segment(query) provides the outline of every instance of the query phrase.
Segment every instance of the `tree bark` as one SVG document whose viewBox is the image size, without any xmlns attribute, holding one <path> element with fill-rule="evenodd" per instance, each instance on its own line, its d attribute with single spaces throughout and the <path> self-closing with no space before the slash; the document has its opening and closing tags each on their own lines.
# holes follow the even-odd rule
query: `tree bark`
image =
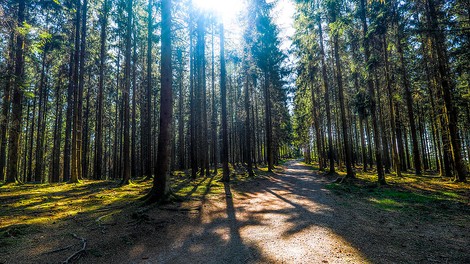
<svg viewBox="0 0 470 264">
<path fill-rule="evenodd" d="M 453 97 L 452 99 L 453 88 L 450 80 L 449 79 L 448 60 L 445 47 L 445 36 L 439 25 L 436 8 L 434 0 L 427 0 L 428 16 L 432 28 L 438 29 L 432 32 L 433 42 L 437 57 L 438 70 L 440 77 L 442 92 L 444 100 L 444 112 L 448 121 L 448 127 L 453 161 L 456 172 L 455 181 L 462 182 L 466 182 L 467 172 L 461 156 L 461 149 L 459 133 L 457 112 L 454 106 Z"/>
<path fill-rule="evenodd" d="M 341 120 L 342 131 L 345 159 L 346 168 L 347 172 L 346 178 L 355 178 L 355 174 L 352 167 L 351 156 L 351 150 L 350 139 L 348 133 L 348 126 L 346 118 L 345 102 L 344 97 L 341 63 L 340 59 L 339 50 L 339 38 L 336 32 L 333 37 L 334 55 L 336 70 L 336 76 L 338 88 L 338 95 Z M 336 17 L 337 15 L 335 10 L 333 10 L 332 15 L 332 23 L 336 23 Z"/>
<path fill-rule="evenodd" d="M 128 0 L 126 10 L 127 8 L 126 36 L 125 41 L 126 39 L 125 60 L 124 85 L 123 92 L 123 138 L 123 147 L 122 151 L 123 159 L 123 176 L 121 184 L 126 185 L 130 183 L 131 173 L 130 145 L 130 109 L 129 105 L 131 84 L 131 58 L 132 42 L 131 38 L 132 34 L 133 0 Z"/>
<path fill-rule="evenodd" d="M 98 181 L 104 177 L 102 172 L 103 166 L 102 162 L 104 158 L 103 155 L 103 108 L 104 92 L 105 66 L 107 56 L 106 47 L 107 33 L 108 13 L 109 11 L 108 0 L 104 0 L 102 8 L 101 21 L 100 44 L 100 54 L 99 75 L 98 92 L 97 97 L 96 128 L 95 132 L 96 134 L 95 144 L 94 167 L 94 174 L 93 178 Z"/>
<path fill-rule="evenodd" d="M 374 136 L 374 143 L 375 149 L 378 179 L 378 184 L 386 184 L 383 168 L 379 129 L 377 121 L 376 107 L 375 96 L 375 92 L 372 80 L 373 69 L 371 69 L 370 60 L 369 40 L 368 31 L 367 21 L 366 16 L 366 11 L 365 0 L 361 0 L 360 5 L 361 9 L 360 13 L 362 22 L 363 29 L 364 53 L 365 57 L 365 61 L 368 73 L 367 74 L 367 84 L 369 96 L 371 101 L 370 103 L 371 105 L 370 109 L 371 113 L 372 124 Z"/>
<path fill-rule="evenodd" d="M 223 173 L 222 181 L 226 182 L 230 181 L 228 161 L 228 136 L 227 113 L 227 92 L 226 75 L 225 48 L 224 29 L 224 25 L 221 23 L 219 27 L 220 43 L 220 82 L 221 104 L 222 140 L 221 153 L 221 158 Z"/>
<path fill-rule="evenodd" d="M 14 85 L 14 75 L 15 67 L 14 62 L 15 58 L 14 43 L 14 31 L 10 35 L 9 55 L 7 64 L 7 79 L 4 88 L 2 108 L 2 115 L 3 119 L 0 123 L 0 132 L 1 136 L 0 138 L 1 142 L 0 149 L 0 181 L 4 181 L 5 179 L 6 157 L 7 145 L 7 135 L 8 125 L 10 117 L 10 113 L 11 97 L 10 99 L 12 85 Z"/>
<path fill-rule="evenodd" d="M 22 109 L 23 111 L 22 102 L 23 96 L 22 87 L 24 83 L 24 34 L 17 34 L 16 43 L 15 65 L 15 69 L 14 73 L 15 77 L 15 82 L 13 86 L 12 108 L 11 121 L 9 135 L 8 156 L 9 154 L 6 181 L 8 183 L 13 183 L 18 181 L 18 165 L 19 143 L 21 131 L 22 117 Z M 21 28 L 25 20 L 25 13 L 26 5 L 25 0 L 18 0 L 18 7 L 17 26 Z"/>
<path fill-rule="evenodd" d="M 332 129 L 331 118 L 330 101 L 329 97 L 330 97 L 328 77 L 327 74 L 327 67 L 325 59 L 325 53 L 323 41 L 323 34 L 320 15 L 319 17 L 318 15 L 317 22 L 319 34 L 320 50 L 321 63 L 323 87 L 324 89 L 325 97 L 324 95 L 325 101 L 325 108 L 327 123 L 327 130 L 328 148 L 328 152 L 327 157 L 329 160 L 329 170 L 328 174 L 335 174 L 334 155 Z"/>
<path fill-rule="evenodd" d="M 171 0 L 162 0 L 161 7 L 161 57 L 161 93 L 160 116 L 160 132 L 158 140 L 157 165 L 152 189 L 147 202 L 159 202 L 167 199 L 170 191 L 169 186 L 170 165 L 172 133 L 173 103 L 172 80 L 172 65 L 171 50 L 172 46 L 171 37 L 172 26 L 171 9 Z"/>
</svg>

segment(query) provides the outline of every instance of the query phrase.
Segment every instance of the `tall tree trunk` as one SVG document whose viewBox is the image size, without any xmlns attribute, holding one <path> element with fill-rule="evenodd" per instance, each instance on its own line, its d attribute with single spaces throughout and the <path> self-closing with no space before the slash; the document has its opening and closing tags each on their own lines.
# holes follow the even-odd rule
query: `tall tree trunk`
<svg viewBox="0 0 470 264">
<path fill-rule="evenodd" d="M 248 175 L 251 177 L 255 176 L 254 175 L 252 167 L 251 142 L 251 131 L 250 110 L 250 94 L 249 89 L 250 91 L 249 74 L 249 73 L 246 69 L 245 84 L 245 111 L 246 115 L 245 126 L 245 130 L 246 152 L 245 150 L 247 166 Z"/>
<path fill-rule="evenodd" d="M 101 22 L 100 43 L 100 53 L 99 76 L 98 91 L 97 98 L 96 127 L 96 131 L 94 163 L 94 179 L 99 180 L 103 178 L 103 174 L 102 172 L 103 166 L 102 161 L 104 160 L 103 151 L 103 112 L 104 90 L 105 69 L 105 65 L 107 56 L 106 47 L 107 35 L 108 13 L 109 11 L 108 0 L 104 0 L 102 8 Z"/>
<path fill-rule="evenodd" d="M 90 178 L 88 172 L 89 174 L 89 135 L 90 117 L 89 119 L 90 111 L 90 106 L 91 86 L 90 88 L 91 80 L 90 82 L 91 77 L 91 73 L 89 73 L 88 80 L 89 86 L 87 90 L 85 101 L 85 111 L 83 115 L 84 122 L 82 128 L 83 126 L 82 139 L 82 147 L 81 145 L 82 153 L 82 159 L 81 163 L 82 171 L 82 177 L 86 177 L 88 179 Z"/>
<path fill-rule="evenodd" d="M 311 90 L 312 106 L 313 124 L 315 132 L 315 136 L 317 144 L 316 143 L 317 150 L 317 154 L 319 166 L 319 170 L 322 171 L 324 170 L 324 166 L 321 155 L 322 151 L 322 139 L 320 131 L 321 126 L 320 121 L 320 117 L 318 113 L 319 112 L 318 105 L 316 98 L 316 94 L 319 90 L 315 90 L 315 86 L 313 80 L 311 80 Z"/>
<path fill-rule="evenodd" d="M 45 79 L 47 74 L 46 69 L 47 48 L 43 52 L 41 67 L 41 71 L 39 84 L 38 95 L 39 100 L 38 105 L 37 128 L 36 141 L 35 160 L 34 181 L 39 183 L 42 179 L 43 169 L 43 141 L 45 131 L 42 129 L 45 122 L 45 120 L 43 119 L 45 111 L 45 105 L 47 104 L 45 96 L 47 94 L 46 89 Z"/>
<path fill-rule="evenodd" d="M 329 170 L 328 174 L 335 174 L 334 155 L 332 129 L 331 118 L 330 101 L 329 97 L 330 97 L 328 77 L 327 74 L 327 67 L 325 59 L 325 53 L 323 41 L 323 34 L 321 20 L 320 16 L 317 17 L 317 22 L 319 34 L 320 51 L 322 74 L 323 87 L 325 95 L 325 109 L 327 121 L 327 130 L 328 148 Z"/>
<path fill-rule="evenodd" d="M 21 131 L 22 117 L 22 101 L 23 95 L 22 88 L 24 81 L 24 34 L 17 34 L 16 43 L 15 68 L 14 74 L 15 78 L 15 82 L 13 86 L 12 109 L 11 121 L 9 135 L 8 156 L 8 161 L 6 181 L 8 183 L 13 183 L 18 181 L 18 170 L 19 162 L 18 158 L 19 150 L 19 143 Z M 25 11 L 26 7 L 25 0 L 18 0 L 18 7 L 17 26 L 21 28 L 25 20 Z"/>
<path fill-rule="evenodd" d="M 130 110 L 129 106 L 131 83 L 131 55 L 132 45 L 131 40 L 132 32 L 133 2 L 132 0 L 128 0 L 126 9 L 127 11 L 126 34 L 125 42 L 126 40 L 125 59 L 124 86 L 123 93 L 123 138 L 123 147 L 122 152 L 123 158 L 123 176 L 121 184 L 126 185 L 130 183 L 131 173 L 130 146 Z"/>
<path fill-rule="evenodd" d="M 334 51 L 334 55 L 336 70 L 336 76 L 338 88 L 338 94 L 339 104 L 341 119 L 342 133 L 344 149 L 346 167 L 347 173 L 346 178 L 354 178 L 355 174 L 352 167 L 351 156 L 351 150 L 350 139 L 348 133 L 348 126 L 346 118 L 345 102 L 344 97 L 341 63 L 340 59 L 339 50 L 339 40 L 338 33 L 334 33 L 333 40 Z M 332 23 L 336 23 L 336 10 L 333 10 L 332 15 Z"/>
<path fill-rule="evenodd" d="M 360 14 L 362 22 L 363 30 L 363 34 L 365 62 L 367 66 L 367 70 L 368 72 L 366 80 L 369 94 L 371 107 L 370 107 L 372 123 L 373 130 L 374 136 L 374 143 L 375 149 L 378 179 L 378 184 L 386 184 L 383 168 L 379 129 L 377 121 L 376 107 L 375 96 L 375 92 L 372 80 L 373 70 L 370 64 L 370 58 L 369 41 L 367 21 L 366 15 L 366 11 L 365 0 L 361 0 L 360 5 L 361 9 Z"/>
<path fill-rule="evenodd" d="M 136 34 L 137 28 L 137 24 L 134 20 L 134 30 L 133 28 L 134 33 L 132 63 L 132 109 L 131 118 L 132 122 L 131 141 L 132 142 L 131 149 L 131 175 L 136 178 L 137 174 L 137 151 L 136 147 L 137 135 L 137 122 L 136 124 L 137 116 L 136 112 L 137 90 L 138 92 L 137 85 L 137 65 L 138 61 L 137 52 L 137 40 L 138 38 Z"/>
<path fill-rule="evenodd" d="M 170 191 L 169 186 L 171 148 L 172 134 L 173 103 L 172 82 L 173 75 L 172 77 L 171 45 L 172 47 L 171 38 L 172 25 L 171 10 L 171 0 L 162 0 L 161 7 L 161 17 L 162 15 L 161 24 L 161 89 L 160 120 L 160 131 L 158 141 L 157 163 L 153 187 L 147 202 L 158 202 L 166 199 Z"/>
<path fill-rule="evenodd" d="M 63 110 L 62 101 L 63 98 L 62 93 L 62 77 L 60 73 L 59 75 L 56 90 L 56 103 L 55 112 L 56 116 L 55 118 L 53 138 L 54 142 L 53 145 L 52 158 L 50 180 L 53 183 L 58 183 L 60 180 L 60 147 L 62 136 L 62 108 Z"/>
<path fill-rule="evenodd" d="M 382 144 L 382 152 L 384 155 L 384 170 L 386 174 L 390 174 L 390 169 L 391 165 L 389 153 L 388 139 L 386 133 L 385 123 L 383 115 L 381 98 L 380 93 L 380 84 L 378 78 L 377 73 L 376 71 L 374 75 L 375 77 L 375 84 L 377 92 L 378 114 L 379 112 L 379 122 L 381 134 Z"/>
<path fill-rule="evenodd" d="M 415 171 L 416 175 L 422 175 L 421 160 L 419 150 L 417 134 L 414 114 L 413 107 L 413 103 L 412 94 L 410 89 L 410 85 L 407 72 L 406 65 L 403 48 L 403 39 L 402 34 L 397 21 L 397 51 L 399 55 L 400 59 L 401 72 L 402 76 L 406 103 L 408 116 L 410 127 L 412 142 L 413 159 Z M 398 16 L 396 19 L 398 20 Z"/>
<path fill-rule="evenodd" d="M 69 70 L 68 72 L 69 80 L 67 92 L 67 97 L 66 101 L 67 105 L 66 112 L 66 123 L 65 134 L 64 151 L 63 155 L 64 159 L 63 170 L 63 182 L 69 182 L 71 175 L 71 159 L 72 137 L 73 114 L 74 108 L 73 104 L 74 100 L 74 86 L 73 77 L 75 65 L 75 50 L 73 49 L 71 50 L 70 59 Z"/>
<path fill-rule="evenodd" d="M 227 95 L 226 72 L 225 49 L 224 26 L 222 22 L 219 27 L 220 41 L 220 82 L 221 104 L 221 112 L 222 132 L 221 160 L 222 164 L 223 174 L 222 180 L 225 182 L 231 181 L 230 180 L 228 161 L 229 157 L 228 156 L 229 151 L 228 146 L 228 139 L 227 104 Z"/>
<path fill-rule="evenodd" d="M 144 141 L 144 155 L 142 156 L 143 160 L 144 168 L 143 174 L 144 174 L 148 180 L 152 177 L 152 163 L 153 159 L 152 152 L 153 154 L 152 141 L 152 68 L 153 62 L 152 55 L 153 33 L 154 26 L 153 25 L 152 11 L 153 9 L 153 0 L 149 0 L 148 4 L 147 33 L 147 57 L 146 90 L 145 115 L 144 124 L 142 128 L 144 130 L 145 136 L 142 140 Z"/>
<path fill-rule="evenodd" d="M 79 82 L 79 69 L 81 60 L 80 57 L 80 45 L 81 11 L 81 0 L 76 0 L 76 14 L 75 35 L 74 58 L 74 63 L 72 75 L 73 99 L 73 122 L 72 135 L 72 139 L 71 170 L 71 176 L 69 182 L 74 183 L 79 182 L 79 161 L 77 145 L 79 134 L 78 130 L 80 129 L 78 122 L 80 121 L 79 115 L 81 114 L 79 110 L 79 89 L 80 91 Z"/>
<path fill-rule="evenodd" d="M 27 145 L 25 145 L 25 153 L 28 157 L 27 173 L 26 180 L 27 182 L 31 182 L 33 179 L 33 156 L 34 140 L 35 122 L 36 121 L 35 117 L 37 101 L 37 94 L 35 90 L 31 115 L 31 125 L 29 131 L 29 147 L 27 148 L 26 149 Z M 28 137 L 27 135 L 24 137 Z"/>
<path fill-rule="evenodd" d="M 182 49 L 178 49 L 177 54 L 177 60 L 179 64 L 178 67 L 178 77 L 179 75 L 178 82 L 178 141 L 179 139 L 178 148 L 178 169 L 182 170 L 185 169 L 185 147 L 184 122 L 185 124 L 184 115 L 184 97 L 183 93 L 184 65 L 182 53 Z"/>
<path fill-rule="evenodd" d="M 14 63 L 15 59 L 14 40 L 14 31 L 10 35 L 9 56 L 7 66 L 7 79 L 4 88 L 2 108 L 2 113 L 3 119 L 0 123 L 0 138 L 1 142 L 0 149 L 0 181 L 4 181 L 5 179 L 6 158 L 7 142 L 7 134 L 8 126 L 10 115 L 10 110 L 11 100 L 10 96 L 12 84 L 14 85 L 14 75 L 15 67 Z"/>
<path fill-rule="evenodd" d="M 394 104 L 393 103 L 392 82 L 390 74 L 390 69 L 388 57 L 387 42 L 385 33 L 382 37 L 383 51 L 385 71 L 386 84 L 388 101 L 390 114 L 390 123 L 392 131 L 392 156 L 394 169 L 398 177 L 402 177 L 401 170 L 401 164 L 400 157 L 397 144 L 395 112 Z"/>
<path fill-rule="evenodd" d="M 466 182 L 466 169 L 461 156 L 461 148 L 459 134 L 457 109 L 454 106 L 452 95 L 453 91 L 452 83 L 449 79 L 450 74 L 448 68 L 448 60 L 446 52 L 444 31 L 440 30 L 436 8 L 434 0 L 427 0 L 428 16 L 432 28 L 437 29 L 431 33 L 433 38 L 433 42 L 437 57 L 438 70 L 440 77 L 442 92 L 444 100 L 444 112 L 448 121 L 448 127 L 453 161 L 456 172 L 455 181 L 462 182 Z"/>
<path fill-rule="evenodd" d="M 195 52 L 193 36 L 194 36 L 194 31 L 193 14 L 194 13 L 190 12 L 189 32 L 189 40 L 190 50 L 189 54 L 190 58 L 190 71 L 189 75 L 190 81 L 190 134 L 190 152 L 191 178 L 196 180 L 197 174 L 198 163 L 197 158 L 197 146 L 198 146 L 196 125 L 197 121 L 197 93 L 195 87 Z"/>
<path fill-rule="evenodd" d="M 272 129 L 271 114 L 271 107 L 270 84 L 270 74 L 266 71 L 265 70 L 264 77 L 264 88 L 263 86 L 264 91 L 265 101 L 265 123 L 266 145 L 266 153 L 268 168 L 268 172 L 272 172 L 274 168 L 273 151 Z"/>
<path fill-rule="evenodd" d="M 28 134 L 30 125 L 29 126 L 30 119 L 33 119 L 27 116 L 26 119 L 26 132 L 24 136 L 24 146 L 23 159 L 23 163 L 22 176 L 20 180 L 22 179 L 23 183 L 27 181 L 27 163 L 28 157 L 27 153 L 28 149 L 28 142 L 29 138 L 27 134 Z M 31 104 L 28 100 L 27 105 L 27 113 L 30 113 L 31 105 Z"/>
<path fill-rule="evenodd" d="M 215 92 L 215 67 L 214 34 L 214 27 L 215 27 L 214 23 L 212 23 L 211 46 L 211 63 L 212 61 L 211 70 L 211 86 L 212 100 L 212 122 L 211 120 L 212 128 L 212 158 L 214 166 L 214 174 L 217 174 L 218 169 L 217 154 L 217 112 Z"/>
</svg>

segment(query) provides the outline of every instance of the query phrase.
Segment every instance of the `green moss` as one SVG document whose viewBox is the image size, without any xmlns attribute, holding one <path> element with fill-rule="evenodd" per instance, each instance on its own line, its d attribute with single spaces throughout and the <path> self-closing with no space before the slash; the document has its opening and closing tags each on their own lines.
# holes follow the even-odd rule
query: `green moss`
<svg viewBox="0 0 470 264">
<path fill-rule="evenodd" d="M 370 198 L 369 200 L 377 207 L 384 210 L 397 210 L 403 208 L 403 203 L 398 202 L 394 200 L 385 198 L 386 199 L 382 199 Z"/>
<path fill-rule="evenodd" d="M 457 194 L 459 193 L 448 191 L 443 191 L 440 193 L 444 196 L 457 199 L 461 199 L 462 198 L 461 195 Z"/>
</svg>

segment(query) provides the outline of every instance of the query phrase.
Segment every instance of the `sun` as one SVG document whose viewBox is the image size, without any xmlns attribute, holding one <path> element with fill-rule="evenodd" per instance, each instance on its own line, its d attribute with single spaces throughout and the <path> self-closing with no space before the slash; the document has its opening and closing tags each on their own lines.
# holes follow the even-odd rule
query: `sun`
<svg viewBox="0 0 470 264">
<path fill-rule="evenodd" d="M 215 12 L 222 17 L 225 22 L 232 20 L 239 14 L 243 7 L 245 1 L 241 0 L 192 0 L 194 5 L 195 6 L 203 10 L 211 12 Z"/>
</svg>

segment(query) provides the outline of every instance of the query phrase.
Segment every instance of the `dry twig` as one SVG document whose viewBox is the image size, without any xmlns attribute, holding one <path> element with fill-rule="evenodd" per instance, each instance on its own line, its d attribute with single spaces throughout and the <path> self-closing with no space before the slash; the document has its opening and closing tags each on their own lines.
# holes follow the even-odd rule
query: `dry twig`
<svg viewBox="0 0 470 264">
<path fill-rule="evenodd" d="M 63 263 L 63 264 L 67 264 L 75 258 L 78 258 L 86 249 L 87 243 L 86 239 L 79 237 L 75 234 L 72 234 L 73 237 L 79 240 L 81 240 L 82 246 L 82 248 L 74 253 L 66 259 Z"/>
</svg>

